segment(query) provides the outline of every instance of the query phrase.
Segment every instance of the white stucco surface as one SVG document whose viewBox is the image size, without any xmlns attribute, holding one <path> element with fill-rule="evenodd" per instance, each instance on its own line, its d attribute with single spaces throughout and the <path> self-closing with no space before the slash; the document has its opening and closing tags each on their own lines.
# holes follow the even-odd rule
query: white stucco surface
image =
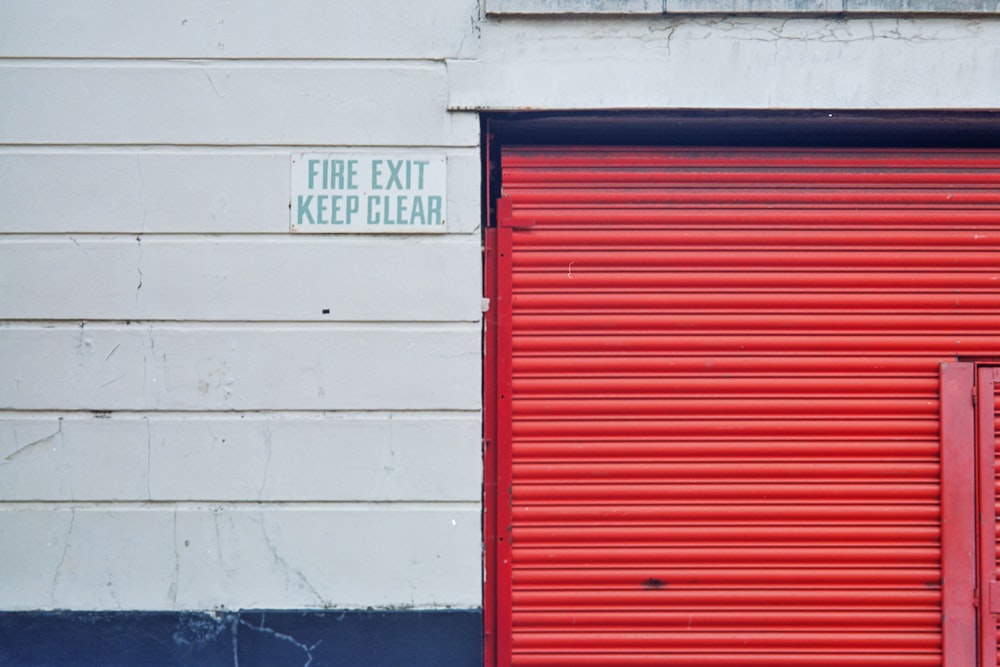
<svg viewBox="0 0 1000 667">
<path fill-rule="evenodd" d="M 484 21 L 478 58 L 448 60 L 451 109 L 994 109 L 1000 106 L 1000 18 L 893 17 L 841 18 L 738 16 L 708 17 L 595 17 L 585 20 L 557 16 L 500 18 Z"/>
<path fill-rule="evenodd" d="M 446 58 L 475 57 L 481 8 L 475 0 L 443 0 L 410 5 L 381 0 L 363 3 L 289 2 L 33 2 L 11 1 L 0 7 L 0 382 L 0 609 L 473 608 L 481 606 L 481 270 L 479 121 L 475 113 L 449 112 Z M 357 155 L 376 152 L 446 160 L 448 233 L 431 237 L 292 235 L 289 230 L 291 156 L 307 153 Z"/>
</svg>

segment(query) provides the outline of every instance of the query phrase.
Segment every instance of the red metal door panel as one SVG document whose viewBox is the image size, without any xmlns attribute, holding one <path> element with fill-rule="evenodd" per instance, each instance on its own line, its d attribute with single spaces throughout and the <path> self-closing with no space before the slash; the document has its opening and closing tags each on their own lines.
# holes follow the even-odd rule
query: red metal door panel
<svg viewBox="0 0 1000 667">
<path fill-rule="evenodd" d="M 942 665 L 942 580 L 939 364 L 961 355 L 1000 356 L 1000 154 L 950 151 L 920 152 L 517 148 L 502 153 L 503 195 L 497 226 L 497 559 L 497 663 L 520 665 Z"/>
<path fill-rule="evenodd" d="M 942 560 L 943 597 L 942 639 L 944 667 L 958 667 L 982 664 L 978 661 L 976 584 L 977 476 L 975 389 L 975 364 L 963 362 L 949 362 L 941 364 L 940 391 L 941 406 L 940 421 Z"/>
<path fill-rule="evenodd" d="M 997 645 L 998 636 L 997 614 L 1000 610 L 1000 586 L 997 582 L 998 576 L 998 548 L 997 513 L 996 509 L 998 478 L 996 438 L 999 415 L 997 407 L 1000 402 L 1000 369 L 991 365 L 978 368 L 977 389 L 978 436 L 979 500 L 978 514 L 979 520 L 979 575 L 977 586 L 980 596 L 979 602 L 980 616 L 980 662 L 984 665 L 998 665 Z"/>
</svg>

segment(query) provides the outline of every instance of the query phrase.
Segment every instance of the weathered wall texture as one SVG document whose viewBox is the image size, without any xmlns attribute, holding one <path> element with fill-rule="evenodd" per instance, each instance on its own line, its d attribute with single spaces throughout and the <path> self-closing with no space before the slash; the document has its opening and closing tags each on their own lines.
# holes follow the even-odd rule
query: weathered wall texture
<svg viewBox="0 0 1000 667">
<path fill-rule="evenodd" d="M 474 113 L 449 113 L 446 59 L 475 57 L 480 11 L 475 0 L 330 2 L 302 0 L 288 2 L 8 0 L 0 9 L 0 478 L 0 609 L 135 609 L 443 607 L 474 608 L 481 606 L 481 319 L 478 119 Z M 289 235 L 289 161 L 296 152 L 377 151 L 448 157 L 448 235 L 392 236 Z"/>
<path fill-rule="evenodd" d="M 994 11 L 978 16 L 851 15 L 844 16 L 678 15 L 569 17 L 554 15 L 492 15 L 483 23 L 480 53 L 474 58 L 449 59 L 450 107 L 462 109 L 1000 109 L 1000 12 Z"/>
</svg>

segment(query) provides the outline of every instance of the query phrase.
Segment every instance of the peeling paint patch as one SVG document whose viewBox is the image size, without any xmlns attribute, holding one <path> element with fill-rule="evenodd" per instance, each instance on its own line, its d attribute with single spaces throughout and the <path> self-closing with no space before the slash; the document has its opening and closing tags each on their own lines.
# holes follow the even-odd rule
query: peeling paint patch
<svg viewBox="0 0 1000 667">
<path fill-rule="evenodd" d="M 11 464 L 44 453 L 57 437 L 61 436 L 62 432 L 62 424 L 60 420 L 58 429 L 53 433 L 43 438 L 34 441 L 20 447 L 0 461 L 0 465 Z"/>
<path fill-rule="evenodd" d="M 216 613 L 184 613 L 178 618 L 177 627 L 172 636 L 173 642 L 179 646 L 191 646 L 201 649 L 213 642 L 226 630 L 228 623 L 224 615 Z"/>
</svg>

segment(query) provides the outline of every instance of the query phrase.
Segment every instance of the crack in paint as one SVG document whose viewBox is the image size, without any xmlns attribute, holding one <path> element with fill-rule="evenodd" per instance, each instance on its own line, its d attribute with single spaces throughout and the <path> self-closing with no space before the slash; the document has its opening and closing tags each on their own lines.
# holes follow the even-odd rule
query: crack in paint
<svg viewBox="0 0 1000 667">
<path fill-rule="evenodd" d="M 290 635 L 275 630 L 264 625 L 266 616 L 262 612 L 259 625 L 254 625 L 241 618 L 239 624 L 258 632 L 270 635 L 276 638 L 290 643 L 300 649 L 305 653 L 306 661 L 302 667 L 309 667 L 313 661 L 314 657 L 312 653 L 322 642 L 322 639 L 311 645 L 307 645 L 297 640 Z M 238 658 L 235 666 L 238 667 Z M 234 652 L 234 658 L 238 657 Z"/>
<path fill-rule="evenodd" d="M 208 80 L 212 89 L 215 93 L 217 97 L 222 98 L 226 96 L 220 92 L 210 72 L 206 71 L 205 73 Z M 223 48 L 222 44 L 223 43 L 219 42 L 220 49 Z"/>
<path fill-rule="evenodd" d="M 149 345 L 149 356 L 143 351 L 143 377 L 142 384 L 144 393 L 147 391 L 148 367 L 151 360 L 155 363 L 156 358 L 155 337 L 152 322 L 147 326 L 147 334 Z M 153 398 L 158 404 L 159 396 Z M 155 374 L 152 382 L 156 382 Z"/>
<path fill-rule="evenodd" d="M 239 626 L 242 621 L 238 614 L 233 616 L 231 622 L 231 645 L 233 661 L 233 667 L 239 667 Z"/>
<path fill-rule="evenodd" d="M 114 589 L 113 582 L 109 580 L 105 583 L 109 594 L 115 604 L 116 608 L 120 611 L 123 607 Z"/>
<path fill-rule="evenodd" d="M 141 238 L 144 231 L 148 213 L 144 201 L 144 187 L 145 183 L 141 163 L 141 157 L 137 155 L 136 160 L 139 182 L 138 202 L 142 211 L 142 216 L 140 224 L 140 231 L 136 238 L 138 245 L 138 254 L 136 262 L 136 267 L 138 275 L 138 283 L 136 289 L 136 305 L 138 305 L 139 297 L 139 292 L 143 285 L 143 272 L 141 268 L 141 264 L 143 253 Z"/>
<path fill-rule="evenodd" d="M 220 567 L 220 571 L 225 571 L 222 553 L 222 543 L 219 522 L 219 515 L 222 510 L 221 508 L 216 508 L 212 510 L 213 525 L 216 542 L 216 551 L 217 557 Z"/>
<path fill-rule="evenodd" d="M 733 18 L 697 20 L 692 23 L 709 30 L 716 28 L 727 33 L 730 38 L 743 41 L 752 41 L 840 43 L 872 42 L 882 40 L 912 43 L 927 42 L 960 41 L 974 36 L 979 26 L 974 22 L 968 22 L 960 26 L 953 26 L 958 29 L 945 37 L 939 33 L 929 34 L 918 31 L 919 25 L 909 20 L 904 21 L 898 18 L 881 17 L 873 19 L 850 19 L 834 21 L 818 25 L 806 18 L 787 18 L 761 22 Z M 803 26 L 816 28 L 796 34 L 787 32 L 787 28 L 797 28 Z M 862 24 L 869 28 L 865 33 L 856 35 L 854 28 Z M 708 33 L 705 38 L 712 37 Z"/>
<path fill-rule="evenodd" d="M 101 387 L 102 389 L 108 387 L 108 386 L 117 382 L 125 378 L 127 375 L 123 374 L 117 377 L 102 384 Z"/>
<path fill-rule="evenodd" d="M 56 592 L 61 579 L 63 570 L 71 544 L 71 537 L 74 527 L 76 510 L 71 508 L 71 517 L 69 526 L 67 530 L 66 535 L 63 552 L 60 561 L 55 570 L 51 587 L 51 605 L 56 608 Z"/>
<path fill-rule="evenodd" d="M 178 549 L 178 541 L 177 520 L 178 514 L 176 506 L 173 513 L 173 536 L 175 561 L 174 574 L 174 579 L 170 588 L 172 599 L 173 610 L 177 608 L 177 599 L 179 586 L 180 570 L 180 557 Z"/>
<path fill-rule="evenodd" d="M 146 433 L 147 437 L 146 442 L 146 453 L 147 457 L 146 466 L 146 484 L 147 500 L 152 501 L 151 494 L 151 428 L 149 418 L 148 416 L 145 417 Z"/>
<path fill-rule="evenodd" d="M 263 474 L 257 497 L 258 501 L 262 500 L 267 483 L 269 471 L 269 466 L 271 462 L 273 445 L 272 440 L 272 434 L 270 421 L 265 421 L 264 440 L 267 448 L 266 453 L 266 459 L 263 468 Z"/>
<path fill-rule="evenodd" d="M 138 276 L 138 281 L 136 289 L 136 301 L 138 306 L 139 292 L 143 285 L 143 272 L 141 268 L 141 263 L 143 252 L 141 238 L 142 240 L 141 234 L 136 236 L 136 240 L 138 245 L 138 254 L 136 263 L 136 267 Z"/>
<path fill-rule="evenodd" d="M 280 565 L 285 571 L 287 577 L 297 579 L 300 583 L 302 587 L 307 588 L 316 598 L 321 606 L 328 607 L 329 605 L 319 593 L 304 574 L 300 570 L 293 567 L 278 553 L 277 547 L 273 542 L 266 528 L 263 513 L 259 517 L 260 525 L 265 542 L 273 557 L 276 564 Z"/>
<path fill-rule="evenodd" d="M 382 490 L 389 484 L 392 475 L 395 471 L 395 455 L 393 418 L 390 414 L 387 424 L 388 436 L 389 460 L 383 467 L 383 477 L 381 483 Z"/>
</svg>

